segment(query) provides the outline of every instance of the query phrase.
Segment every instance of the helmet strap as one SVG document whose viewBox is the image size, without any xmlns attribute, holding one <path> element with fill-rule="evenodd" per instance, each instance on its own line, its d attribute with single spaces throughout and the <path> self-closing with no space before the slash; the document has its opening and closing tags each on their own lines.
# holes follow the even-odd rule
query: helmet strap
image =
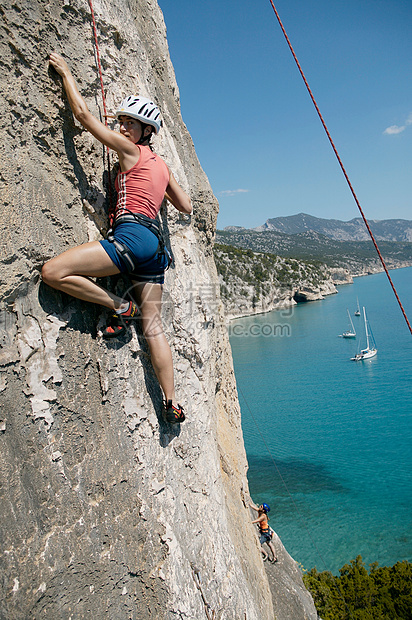
<svg viewBox="0 0 412 620">
<path fill-rule="evenodd" d="M 138 145 L 142 145 L 149 146 L 149 144 L 153 131 L 151 131 L 148 135 L 144 135 L 146 127 L 151 127 L 151 125 L 145 124 L 140 121 L 141 123 L 142 131 L 142 135 L 138 142 L 135 143 Z"/>
</svg>

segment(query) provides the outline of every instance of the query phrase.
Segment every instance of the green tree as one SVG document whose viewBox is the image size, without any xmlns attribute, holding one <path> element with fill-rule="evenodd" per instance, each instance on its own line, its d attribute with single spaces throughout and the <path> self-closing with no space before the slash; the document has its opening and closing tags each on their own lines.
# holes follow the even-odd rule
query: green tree
<svg viewBox="0 0 412 620">
<path fill-rule="evenodd" d="M 320 573 L 314 568 L 303 576 L 304 582 L 312 595 L 318 612 L 323 620 L 412 620 L 412 564 L 406 561 L 396 563 L 393 567 L 379 567 L 376 562 L 370 565 L 369 574 L 360 555 L 341 568 L 337 577 L 326 571 Z"/>
</svg>

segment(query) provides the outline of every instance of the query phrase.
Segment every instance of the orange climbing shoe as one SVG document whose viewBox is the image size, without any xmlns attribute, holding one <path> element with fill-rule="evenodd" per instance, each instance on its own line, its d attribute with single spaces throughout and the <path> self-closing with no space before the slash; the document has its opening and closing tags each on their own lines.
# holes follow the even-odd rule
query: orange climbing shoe
<svg viewBox="0 0 412 620">
<path fill-rule="evenodd" d="M 172 404 L 172 400 L 167 400 L 169 401 L 164 401 L 163 406 L 163 416 L 164 420 L 170 424 L 178 424 L 184 422 L 186 420 L 183 408 L 180 404 L 176 407 Z"/>
<path fill-rule="evenodd" d="M 126 330 L 132 320 L 136 319 L 139 315 L 139 311 L 137 306 L 130 300 L 127 310 L 121 313 L 114 312 L 111 318 L 109 325 L 104 329 L 103 334 L 103 338 L 114 338 L 119 336 L 123 334 Z"/>
</svg>

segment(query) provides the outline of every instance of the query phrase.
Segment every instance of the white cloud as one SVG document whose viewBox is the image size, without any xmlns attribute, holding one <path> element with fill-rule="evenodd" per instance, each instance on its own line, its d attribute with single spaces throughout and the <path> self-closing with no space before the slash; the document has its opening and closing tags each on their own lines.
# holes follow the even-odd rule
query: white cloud
<svg viewBox="0 0 412 620">
<path fill-rule="evenodd" d="M 383 133 L 387 135 L 395 135 L 403 132 L 407 127 L 407 126 L 412 124 L 412 113 L 410 113 L 407 119 L 406 118 L 405 124 L 401 126 L 395 125 L 390 126 L 385 129 Z"/>
<path fill-rule="evenodd" d="M 233 196 L 242 193 L 247 193 L 251 190 L 245 189 L 237 189 L 233 190 L 224 190 L 220 192 L 219 191 L 219 195 Z"/>
<path fill-rule="evenodd" d="M 392 125 L 384 130 L 383 134 L 391 135 L 398 134 L 402 132 L 406 129 L 406 125 L 402 126 Z"/>
</svg>

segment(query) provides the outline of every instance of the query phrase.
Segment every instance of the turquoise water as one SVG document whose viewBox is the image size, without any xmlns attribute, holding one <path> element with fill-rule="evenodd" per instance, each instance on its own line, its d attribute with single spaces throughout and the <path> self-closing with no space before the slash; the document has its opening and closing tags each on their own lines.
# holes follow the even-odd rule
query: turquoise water
<svg viewBox="0 0 412 620">
<path fill-rule="evenodd" d="M 235 320 L 230 327 L 230 338 L 241 407 L 244 438 L 250 467 L 248 476 L 252 498 L 257 503 L 264 501 L 271 505 L 271 526 L 277 531 L 289 553 L 306 569 L 313 567 L 338 573 L 338 569 L 360 553 L 367 564 L 376 560 L 381 565 L 392 565 L 399 560 L 412 560 L 412 337 L 384 273 L 355 279 L 354 285 L 339 286 L 339 293 L 321 301 L 297 306 L 292 310 Z M 361 307 L 365 306 L 378 350 L 377 357 L 361 362 L 349 361 L 359 346 L 365 346 L 363 318 L 353 316 L 358 296 Z M 410 321 L 412 317 L 412 267 L 390 272 Z M 350 310 L 358 336 L 355 342 L 337 336 L 348 328 L 346 308 Z"/>
</svg>

